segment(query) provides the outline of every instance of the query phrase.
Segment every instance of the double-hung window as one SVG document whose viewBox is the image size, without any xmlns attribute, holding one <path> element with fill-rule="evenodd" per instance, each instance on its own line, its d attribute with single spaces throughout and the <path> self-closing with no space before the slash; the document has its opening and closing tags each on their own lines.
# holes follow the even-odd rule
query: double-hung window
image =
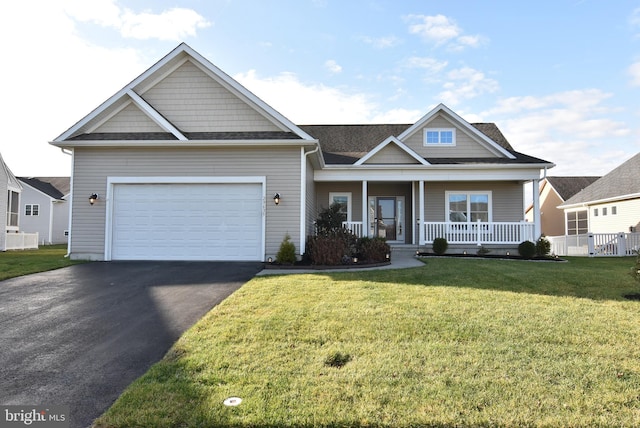
<svg viewBox="0 0 640 428">
<path fill-rule="evenodd" d="M 329 201 L 330 205 L 337 204 L 340 206 L 339 212 L 342 217 L 342 221 L 351 221 L 351 192 L 330 192 L 329 197 Z"/>
<path fill-rule="evenodd" d="M 39 216 L 39 204 L 26 204 L 25 207 L 25 216 Z"/>
<path fill-rule="evenodd" d="M 456 135 L 455 128 L 435 129 L 437 128 L 426 128 L 424 131 L 424 145 L 427 146 L 435 145 L 438 146 L 454 146 L 456 143 Z"/>
<path fill-rule="evenodd" d="M 19 193 L 8 189 L 7 211 L 6 227 L 16 228 L 18 227 L 19 209 Z"/>
<path fill-rule="evenodd" d="M 492 194 L 488 191 L 471 191 L 467 192 L 461 191 L 451 191 L 446 193 L 446 205 L 448 222 L 457 223 L 475 223 L 479 221 L 485 223 L 491 221 L 492 214 L 491 211 L 491 200 Z"/>
<path fill-rule="evenodd" d="M 575 235 L 586 234 L 588 231 L 588 221 L 587 210 L 581 210 L 579 211 L 567 212 L 567 235 Z"/>
</svg>

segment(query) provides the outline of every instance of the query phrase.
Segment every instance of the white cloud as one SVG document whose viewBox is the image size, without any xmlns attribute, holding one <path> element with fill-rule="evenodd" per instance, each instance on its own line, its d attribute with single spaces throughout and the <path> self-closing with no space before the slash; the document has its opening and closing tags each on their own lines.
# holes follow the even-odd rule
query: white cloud
<svg viewBox="0 0 640 428">
<path fill-rule="evenodd" d="M 618 113 L 616 109 L 608 109 L 603 103 L 612 95 L 596 89 L 586 89 L 561 92 L 538 97 L 529 96 L 508 98 L 499 101 L 495 108 L 482 113 L 480 117 L 496 122 L 517 151 L 523 152 L 555 163 L 559 166 L 548 173 L 554 175 L 599 175 L 607 172 L 621 163 L 621 159 L 628 157 L 628 152 L 612 149 L 620 141 L 629 136 L 631 131 L 625 123 L 610 118 Z"/>
<path fill-rule="evenodd" d="M 448 105 L 455 105 L 459 103 L 463 100 L 471 99 L 483 94 L 496 92 L 499 88 L 499 84 L 496 80 L 486 77 L 484 73 L 469 67 L 452 70 L 447 75 L 448 80 L 443 86 L 443 90 L 439 95 L 440 100 Z"/>
<path fill-rule="evenodd" d="M 176 7 L 156 13 L 152 13 L 148 11 L 137 13 L 127 8 L 122 8 L 118 5 L 116 0 L 95 0 L 91 2 L 84 0 L 66 0 L 64 7 L 68 15 L 81 22 L 92 22 L 105 27 L 113 28 L 119 31 L 122 37 L 143 40 L 154 39 L 172 41 L 180 41 L 187 37 L 196 36 L 197 30 L 209 27 L 211 23 L 195 11 L 190 9 Z"/>
<path fill-rule="evenodd" d="M 327 60 L 324 64 L 325 67 L 330 73 L 335 74 L 342 72 L 342 66 L 341 66 L 334 60 Z"/>
<path fill-rule="evenodd" d="M 634 27 L 640 27 L 640 7 L 635 9 L 634 9 L 629 19 L 630 24 Z"/>
<path fill-rule="evenodd" d="M 414 56 L 409 58 L 404 62 L 404 66 L 411 68 L 416 68 L 423 69 L 433 74 L 441 72 L 448 65 L 448 61 L 441 61 L 434 58 L 428 57 L 418 57 Z"/>
<path fill-rule="evenodd" d="M 297 124 L 353 124 L 387 122 L 410 123 L 420 117 L 419 112 L 412 110 L 396 109 L 384 110 L 366 94 L 358 93 L 349 93 L 341 89 L 320 84 L 308 84 L 301 82 L 294 73 L 282 73 L 274 77 L 260 77 L 254 69 L 247 72 L 234 75 L 235 79 L 275 109 Z"/>
<path fill-rule="evenodd" d="M 410 22 L 412 22 L 409 26 L 409 33 L 421 36 L 424 40 L 437 46 L 446 45 L 452 50 L 461 50 L 467 47 L 479 47 L 485 38 L 478 35 L 474 36 L 464 35 L 464 31 L 460 28 L 454 20 L 444 15 L 439 14 L 430 16 L 426 15 L 410 15 L 405 18 Z"/>
<path fill-rule="evenodd" d="M 634 86 L 640 86 L 640 61 L 633 63 L 628 69 L 628 74 L 630 75 L 631 79 L 631 85 Z"/>
<path fill-rule="evenodd" d="M 384 49 L 394 47 L 400 44 L 402 40 L 394 36 L 387 36 L 385 37 L 374 38 L 370 37 L 361 37 L 361 40 L 366 43 L 369 44 L 378 49 Z"/>
</svg>

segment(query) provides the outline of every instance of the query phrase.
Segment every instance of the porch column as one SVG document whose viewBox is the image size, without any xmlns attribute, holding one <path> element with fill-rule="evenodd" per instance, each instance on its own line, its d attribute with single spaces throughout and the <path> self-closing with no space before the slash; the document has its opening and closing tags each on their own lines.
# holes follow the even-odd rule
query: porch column
<svg viewBox="0 0 640 428">
<path fill-rule="evenodd" d="M 539 188 L 539 179 L 533 179 L 533 206 L 534 214 L 533 218 L 534 224 L 534 239 L 537 240 L 541 235 L 541 218 L 540 211 Z"/>
<path fill-rule="evenodd" d="M 411 181 L 411 220 L 413 227 L 416 227 L 417 223 L 417 219 L 415 207 L 416 207 L 416 200 L 415 181 Z M 415 229 L 413 229 L 412 238 L 412 244 L 416 246 L 416 236 Z"/>
<path fill-rule="evenodd" d="M 362 237 L 366 237 L 369 233 L 368 214 L 368 183 L 365 179 L 362 182 L 362 233 L 361 231 Z"/>
<path fill-rule="evenodd" d="M 424 197 L 425 199 L 424 188 L 424 181 L 420 179 L 419 184 L 419 216 L 418 220 L 419 234 L 419 241 L 418 245 L 424 244 L 425 239 L 425 232 L 423 224 L 425 222 Z"/>
</svg>

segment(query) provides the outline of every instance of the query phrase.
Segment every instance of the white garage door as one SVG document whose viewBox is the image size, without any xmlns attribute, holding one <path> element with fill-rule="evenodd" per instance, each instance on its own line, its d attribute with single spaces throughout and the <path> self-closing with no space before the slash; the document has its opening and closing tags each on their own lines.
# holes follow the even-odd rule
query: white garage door
<svg viewBox="0 0 640 428">
<path fill-rule="evenodd" d="M 117 260 L 262 260 L 263 236 L 262 203 L 262 185 L 256 183 L 208 184 L 115 184 L 113 190 L 111 258 Z"/>
</svg>

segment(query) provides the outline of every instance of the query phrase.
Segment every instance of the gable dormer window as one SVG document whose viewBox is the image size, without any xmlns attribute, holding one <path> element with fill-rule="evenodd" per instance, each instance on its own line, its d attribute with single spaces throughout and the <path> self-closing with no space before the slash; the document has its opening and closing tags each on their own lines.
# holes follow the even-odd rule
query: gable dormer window
<svg viewBox="0 0 640 428">
<path fill-rule="evenodd" d="M 455 146 L 456 142 L 456 133 L 454 128 L 425 128 L 424 133 L 424 145 L 427 146 L 435 145 L 442 146 Z"/>
</svg>

